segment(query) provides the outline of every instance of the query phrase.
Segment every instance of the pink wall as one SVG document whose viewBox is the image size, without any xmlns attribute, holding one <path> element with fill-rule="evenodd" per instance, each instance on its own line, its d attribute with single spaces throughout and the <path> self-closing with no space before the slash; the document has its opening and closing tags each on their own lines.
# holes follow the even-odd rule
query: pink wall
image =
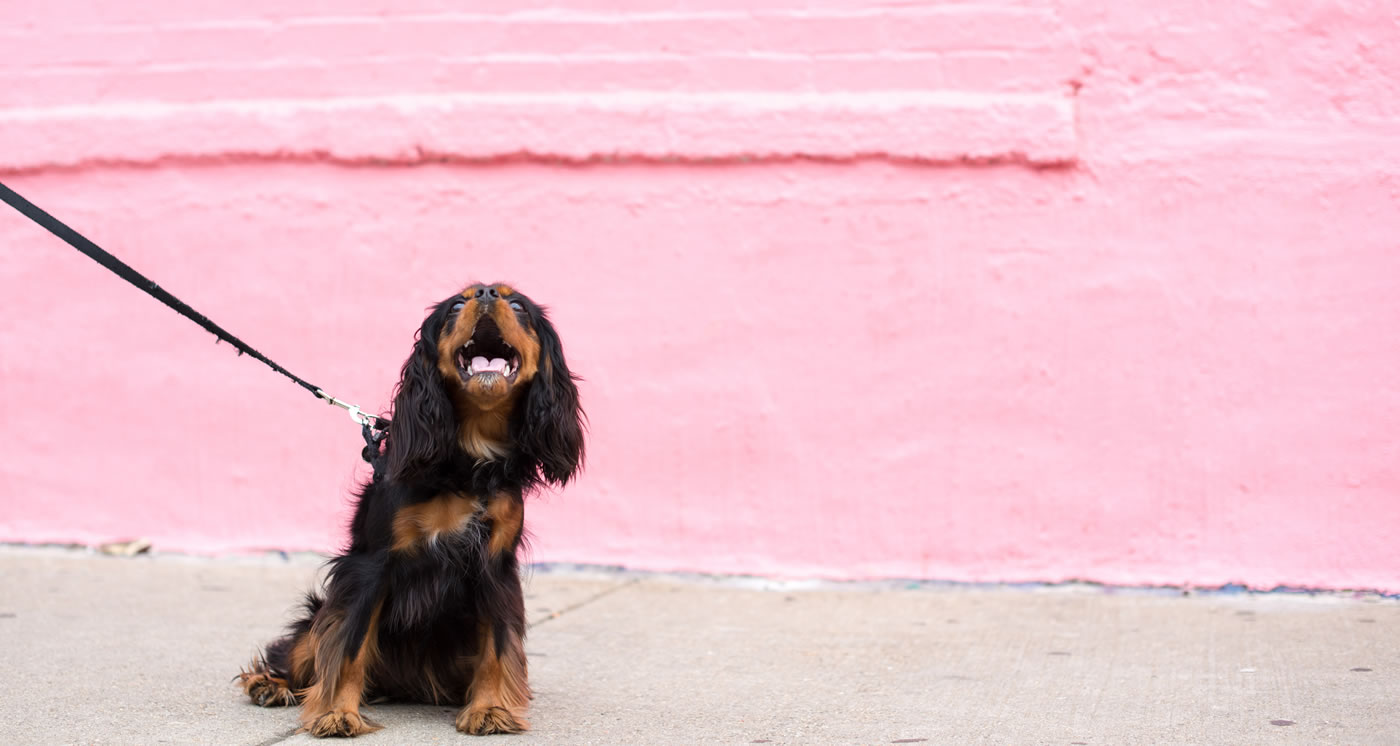
<svg viewBox="0 0 1400 746">
<path fill-rule="evenodd" d="M 507 279 L 553 307 L 592 419 L 591 464 L 578 486 L 533 502 L 534 559 L 776 575 L 1326 586 L 1400 589 L 1400 19 L 1391 0 L 1292 0 L 1267 3 L 1011 0 L 1001 4 L 700 0 L 511 0 L 453 10 L 440 0 L 292 3 L 268 0 L 124 3 L 22 0 L 0 5 L 0 177 L 294 370 L 351 400 L 382 407 L 426 305 L 472 280 Z M 165 549 L 211 552 L 271 547 L 328 549 L 340 540 L 360 442 L 348 420 L 118 281 L 11 212 L 0 213 L 1 540 L 91 542 L 141 535 Z"/>
</svg>

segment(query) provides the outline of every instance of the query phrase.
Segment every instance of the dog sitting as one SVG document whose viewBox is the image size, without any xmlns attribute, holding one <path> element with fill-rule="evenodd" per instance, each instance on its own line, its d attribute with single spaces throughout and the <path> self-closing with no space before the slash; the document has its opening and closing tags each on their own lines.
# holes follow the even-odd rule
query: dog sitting
<svg viewBox="0 0 1400 746">
<path fill-rule="evenodd" d="M 461 705 L 455 727 L 468 734 L 514 733 L 529 729 L 525 714 L 531 695 L 523 646 L 526 624 L 517 552 L 523 539 L 524 497 L 543 483 L 565 484 L 578 472 L 584 456 L 583 419 L 574 378 L 568 369 L 558 337 L 543 308 L 506 285 L 475 285 L 439 303 L 422 325 L 396 391 L 391 422 L 371 480 L 359 491 L 347 550 L 330 560 L 323 594 L 308 593 L 303 614 L 238 677 L 253 703 L 264 706 L 300 704 L 302 729 L 315 736 L 356 736 L 381 727 L 359 713 L 362 699 Z"/>
</svg>

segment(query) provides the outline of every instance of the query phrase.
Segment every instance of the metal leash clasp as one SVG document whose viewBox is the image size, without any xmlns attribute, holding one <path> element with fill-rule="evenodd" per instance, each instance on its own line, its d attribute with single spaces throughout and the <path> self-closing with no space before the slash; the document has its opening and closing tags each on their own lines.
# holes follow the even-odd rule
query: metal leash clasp
<svg viewBox="0 0 1400 746">
<path fill-rule="evenodd" d="M 387 418 L 365 413 L 357 406 L 333 397 L 322 390 L 316 389 L 315 394 L 331 405 L 340 407 L 346 410 L 353 421 L 361 426 L 361 433 L 366 444 L 361 453 L 363 460 L 373 466 L 377 478 L 380 471 L 381 446 L 388 435 L 388 429 L 391 423 Z"/>
<path fill-rule="evenodd" d="M 317 389 L 316 394 L 330 405 L 340 407 L 346 410 L 353 422 L 363 426 L 369 426 L 373 428 L 378 420 L 377 416 L 364 413 L 359 406 L 348 403 L 330 395 L 322 390 Z"/>
<path fill-rule="evenodd" d="M 366 415 L 356 406 L 347 407 L 348 414 L 353 421 L 363 426 L 368 425 L 373 426 L 374 417 Z"/>
</svg>

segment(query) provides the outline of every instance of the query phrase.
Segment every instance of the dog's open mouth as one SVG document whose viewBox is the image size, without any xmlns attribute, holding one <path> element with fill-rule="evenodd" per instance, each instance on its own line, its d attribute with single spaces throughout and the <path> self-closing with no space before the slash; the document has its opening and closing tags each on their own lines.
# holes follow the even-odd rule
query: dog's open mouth
<svg viewBox="0 0 1400 746">
<path fill-rule="evenodd" d="M 514 382 L 520 366 L 520 354 L 504 340 L 499 327 L 493 319 L 488 316 L 479 321 L 470 340 L 457 351 L 456 362 L 460 374 L 465 382 L 475 376 L 501 376 L 508 382 Z M 489 381 L 483 377 L 483 383 Z"/>
</svg>

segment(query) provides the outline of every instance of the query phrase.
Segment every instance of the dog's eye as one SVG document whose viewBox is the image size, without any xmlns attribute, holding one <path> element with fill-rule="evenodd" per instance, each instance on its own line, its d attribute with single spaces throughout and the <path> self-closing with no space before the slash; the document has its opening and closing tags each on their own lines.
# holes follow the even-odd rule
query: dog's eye
<svg viewBox="0 0 1400 746">
<path fill-rule="evenodd" d="M 450 309 L 450 313 L 454 314 L 460 312 L 465 305 L 465 301 L 458 301 L 454 302 Z"/>
<path fill-rule="evenodd" d="M 517 301 L 511 301 L 509 305 L 514 311 L 519 312 L 523 312 L 523 305 Z"/>
</svg>

